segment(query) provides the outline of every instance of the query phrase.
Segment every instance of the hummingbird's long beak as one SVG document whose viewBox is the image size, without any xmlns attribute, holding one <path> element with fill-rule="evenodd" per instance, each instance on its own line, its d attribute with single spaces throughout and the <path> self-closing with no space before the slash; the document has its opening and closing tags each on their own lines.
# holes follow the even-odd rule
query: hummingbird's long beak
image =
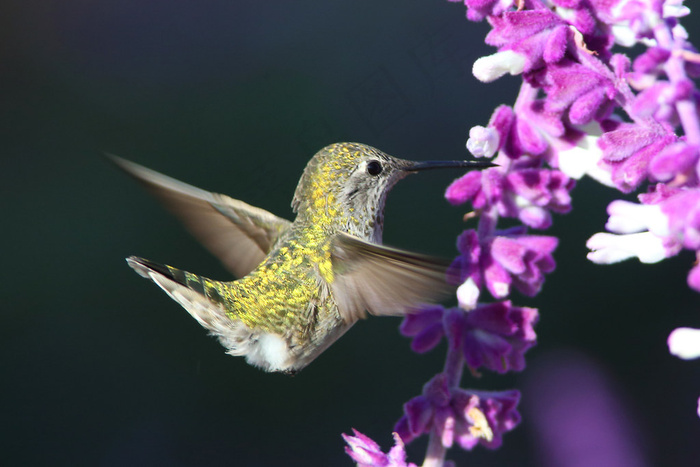
<svg viewBox="0 0 700 467">
<path fill-rule="evenodd" d="M 405 161 L 406 163 L 401 169 L 405 171 L 412 172 L 435 169 L 448 168 L 465 168 L 476 169 L 493 167 L 498 165 L 488 161 L 468 161 Z"/>
</svg>

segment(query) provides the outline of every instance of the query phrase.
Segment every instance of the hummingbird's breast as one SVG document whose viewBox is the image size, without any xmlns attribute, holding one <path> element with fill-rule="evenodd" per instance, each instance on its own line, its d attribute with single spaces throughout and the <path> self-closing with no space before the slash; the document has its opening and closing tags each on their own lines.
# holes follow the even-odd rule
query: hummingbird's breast
<svg viewBox="0 0 700 467">
<path fill-rule="evenodd" d="M 241 322 L 252 331 L 251 335 L 255 342 L 246 357 L 255 365 L 287 371 L 303 368 L 349 328 L 340 315 L 330 292 L 330 285 L 333 281 L 329 237 L 316 229 L 300 229 L 295 225 L 284 235 L 262 264 L 247 276 L 235 282 L 231 291 L 229 313 L 230 318 Z"/>
<path fill-rule="evenodd" d="M 259 267 L 245 277 L 235 282 L 236 286 L 233 300 L 235 304 L 234 315 L 250 327 L 261 329 L 303 339 L 316 325 L 320 315 L 337 314 L 329 294 L 329 286 L 333 281 L 333 276 L 330 251 L 331 245 L 327 238 L 315 229 L 299 229 L 293 226 L 282 238 Z"/>
</svg>

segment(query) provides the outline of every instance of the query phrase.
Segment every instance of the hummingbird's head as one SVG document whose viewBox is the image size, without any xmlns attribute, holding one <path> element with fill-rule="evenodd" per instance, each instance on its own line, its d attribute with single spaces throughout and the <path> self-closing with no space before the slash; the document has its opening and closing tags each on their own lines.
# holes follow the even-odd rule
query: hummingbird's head
<svg viewBox="0 0 700 467">
<path fill-rule="evenodd" d="M 490 162 L 470 161 L 442 161 L 414 162 L 392 157 L 372 147 L 358 143 L 337 143 L 321 149 L 308 163 L 297 187 L 292 205 L 297 215 L 310 214 L 313 222 L 336 226 L 340 222 L 343 229 L 364 238 L 369 238 L 377 241 L 381 239 L 383 211 L 387 193 L 399 180 L 412 173 L 428 169 L 454 167 L 467 167 L 472 168 L 494 166 Z"/>
<path fill-rule="evenodd" d="M 401 170 L 402 162 L 372 147 L 357 143 L 337 143 L 321 149 L 308 163 L 296 189 L 293 206 L 297 213 L 308 208 L 312 210 L 331 205 L 349 213 L 355 212 L 360 213 L 377 207 L 385 192 L 410 172 Z"/>
</svg>

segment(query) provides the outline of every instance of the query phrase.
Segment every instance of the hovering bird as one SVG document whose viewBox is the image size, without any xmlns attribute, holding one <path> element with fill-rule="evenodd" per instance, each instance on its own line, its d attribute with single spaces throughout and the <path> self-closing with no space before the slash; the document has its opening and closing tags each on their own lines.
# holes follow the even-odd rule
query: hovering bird
<svg viewBox="0 0 700 467">
<path fill-rule="evenodd" d="M 397 181 L 412 173 L 435 168 L 486 168 L 494 164 L 478 161 L 441 161 L 413 162 L 392 157 L 372 147 L 357 143 L 338 143 L 322 148 L 308 163 L 297 186 L 292 203 L 296 217 L 293 223 L 261 209 L 224 195 L 205 191 L 116 156 L 109 156 L 115 164 L 140 182 L 183 222 L 190 232 L 208 248 L 239 279 L 231 281 L 219 281 L 134 256 L 127 258 L 128 264 L 140 275 L 151 280 L 182 306 L 234 356 L 245 356 L 247 362 L 266 371 L 293 373 L 305 367 L 367 313 L 374 315 L 402 315 L 422 303 L 435 300 L 448 288 L 445 278 L 447 263 L 434 258 L 381 245 L 386 195 Z"/>
</svg>

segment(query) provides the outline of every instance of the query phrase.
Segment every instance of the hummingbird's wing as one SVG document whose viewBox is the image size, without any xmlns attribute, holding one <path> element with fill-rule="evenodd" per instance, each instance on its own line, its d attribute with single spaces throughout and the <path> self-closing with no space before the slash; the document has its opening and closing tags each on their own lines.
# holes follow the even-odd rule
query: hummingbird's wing
<svg viewBox="0 0 700 467">
<path fill-rule="evenodd" d="M 446 281 L 446 270 L 449 263 L 433 257 L 417 254 L 371 243 L 345 233 L 339 233 L 333 239 L 332 257 L 334 277 L 331 287 L 341 315 L 345 321 L 351 323 L 365 316 L 365 310 L 374 315 L 401 315 L 423 303 L 434 301 L 453 289 Z"/>
<path fill-rule="evenodd" d="M 221 194 L 211 193 L 164 175 L 135 163 L 113 155 L 107 155 L 115 164 L 140 182 L 174 214 L 184 223 L 188 230 L 238 278 L 245 276 L 261 263 L 277 239 L 288 227 L 291 223 L 268 212 Z"/>
</svg>

